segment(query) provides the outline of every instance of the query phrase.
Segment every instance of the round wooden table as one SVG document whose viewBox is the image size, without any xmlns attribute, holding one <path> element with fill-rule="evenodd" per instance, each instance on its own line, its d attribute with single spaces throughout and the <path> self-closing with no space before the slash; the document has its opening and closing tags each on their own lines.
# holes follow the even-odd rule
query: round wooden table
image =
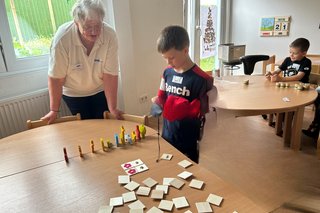
<svg viewBox="0 0 320 213">
<path fill-rule="evenodd" d="M 314 89 L 304 90 L 303 91 L 294 89 L 294 85 L 300 82 L 288 82 L 291 86 L 288 88 L 277 87 L 275 82 L 271 82 L 264 77 L 266 76 L 243 75 L 245 76 L 226 76 L 219 80 L 215 79 L 215 86 L 217 87 L 218 95 L 210 104 L 212 106 L 223 109 L 232 111 L 237 116 L 246 116 L 267 114 L 276 113 L 286 113 L 284 135 L 284 139 L 285 143 L 290 142 L 291 146 L 294 150 L 299 150 L 301 141 L 300 140 L 304 111 L 304 107 L 313 103 L 317 96 L 317 93 Z M 250 82 L 247 86 L 244 82 L 248 80 Z M 291 120 L 293 119 L 292 124 L 292 129 L 291 126 Z M 293 112 L 294 115 L 292 119 Z"/>
<path fill-rule="evenodd" d="M 221 207 L 211 206 L 215 212 L 253 212 L 258 213 L 264 211 L 249 199 L 211 172 L 199 165 L 195 164 L 185 170 L 177 163 L 187 158 L 169 144 L 160 138 L 161 153 L 168 153 L 174 155 L 171 160 L 161 160 L 157 162 L 158 154 L 157 134 L 155 130 L 148 128 L 146 138 L 140 142 L 120 148 L 115 148 L 107 152 L 102 151 L 99 138 L 108 139 L 114 144 L 114 134 L 119 133 L 122 125 L 127 133 L 132 132 L 138 124 L 126 121 L 99 119 L 101 120 L 84 120 L 67 122 L 45 126 L 19 133 L 0 140 L 0 200 L 2 212 L 98 212 L 100 206 L 109 205 L 110 198 L 121 197 L 123 193 L 130 192 L 118 183 L 118 176 L 127 174 L 120 165 L 126 162 L 141 159 L 150 170 L 131 176 L 131 180 L 143 185 L 142 181 L 150 177 L 162 184 L 164 177 L 177 178 L 177 175 L 186 170 L 192 173 L 194 178 L 204 181 L 205 185 L 201 190 L 192 188 L 188 186 L 192 178 L 183 181 L 184 185 L 180 190 L 170 186 L 169 192 L 165 197 L 166 201 L 178 197 L 185 196 L 189 203 L 190 207 L 179 209 L 174 208 L 174 212 L 184 212 L 189 209 L 196 213 L 195 202 L 204 202 L 211 193 L 224 197 Z M 151 199 L 150 196 L 136 196 L 146 206 L 145 211 L 149 210 L 152 206 L 158 207 L 160 201 Z M 128 202 L 119 207 L 115 207 L 114 212 L 129 212 Z M 67 148 L 69 159 L 68 165 L 64 160 L 63 147 Z M 90 140 L 94 140 L 96 153 L 91 153 Z M 80 144 L 84 157 L 80 158 L 78 150 Z"/>
</svg>

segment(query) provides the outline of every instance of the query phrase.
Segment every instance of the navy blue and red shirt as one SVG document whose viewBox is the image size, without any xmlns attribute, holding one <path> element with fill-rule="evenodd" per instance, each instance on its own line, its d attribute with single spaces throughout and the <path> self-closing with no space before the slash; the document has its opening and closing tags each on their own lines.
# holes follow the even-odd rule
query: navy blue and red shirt
<svg viewBox="0 0 320 213">
<path fill-rule="evenodd" d="M 192 68 L 182 73 L 178 73 L 171 67 L 166 68 L 163 74 L 158 95 L 158 100 L 163 107 L 163 117 L 171 122 L 174 121 L 181 120 L 185 118 L 198 118 L 208 112 L 209 109 L 207 92 L 213 87 L 213 78 L 206 73 L 201 70 L 196 64 Z"/>
</svg>

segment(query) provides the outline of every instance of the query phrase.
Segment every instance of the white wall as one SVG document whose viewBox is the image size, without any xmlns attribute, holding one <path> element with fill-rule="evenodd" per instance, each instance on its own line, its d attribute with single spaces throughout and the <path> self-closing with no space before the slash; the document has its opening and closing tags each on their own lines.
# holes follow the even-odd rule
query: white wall
<svg viewBox="0 0 320 213">
<path fill-rule="evenodd" d="M 320 0 L 258 0 L 233 0 L 231 8 L 231 41 L 237 44 L 246 44 L 246 54 L 275 54 L 278 59 L 288 56 L 289 48 L 289 44 L 295 39 L 299 37 L 304 37 L 308 39 L 311 45 L 309 49 L 308 53 L 315 53 L 320 54 L 320 31 L 319 27 L 320 21 L 320 15 L 319 11 L 320 5 Z M 260 37 L 259 35 L 260 21 L 261 17 L 267 17 L 269 16 L 291 16 L 290 31 L 289 36 L 283 37 Z"/>
<path fill-rule="evenodd" d="M 125 109 L 126 112 L 134 114 L 148 114 L 150 109 L 151 103 L 150 98 L 156 95 L 160 84 L 160 78 L 166 65 L 161 55 L 156 51 L 156 41 L 161 30 L 166 26 L 174 24 L 183 25 L 183 0 L 114 0 L 114 9 L 116 29 L 119 40 L 119 50 L 122 82 L 123 88 L 122 87 Z M 139 97 L 145 94 L 148 96 L 148 101 L 145 103 L 139 103 Z"/>
</svg>

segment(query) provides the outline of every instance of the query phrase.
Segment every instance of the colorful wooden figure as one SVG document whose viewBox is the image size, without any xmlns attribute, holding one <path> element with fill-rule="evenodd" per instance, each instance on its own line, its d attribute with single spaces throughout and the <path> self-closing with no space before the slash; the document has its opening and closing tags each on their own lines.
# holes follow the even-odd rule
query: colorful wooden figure
<svg viewBox="0 0 320 213">
<path fill-rule="evenodd" d="M 103 151 L 107 151 L 106 150 L 103 138 L 100 138 L 101 146 Z"/>
<path fill-rule="evenodd" d="M 117 147 L 119 147 L 119 142 L 118 135 L 116 133 L 114 137 L 115 137 L 115 142 Z"/>
<path fill-rule="evenodd" d="M 135 131 L 132 131 L 131 138 L 134 144 L 136 141 L 136 135 Z"/>
<path fill-rule="evenodd" d="M 82 150 L 80 144 L 78 147 L 79 153 L 79 155 L 82 159 L 83 157 L 83 155 Z"/>
<path fill-rule="evenodd" d="M 107 146 L 108 148 L 112 148 L 113 146 L 113 144 L 109 141 L 111 140 L 107 140 Z"/>
<path fill-rule="evenodd" d="M 141 140 L 140 132 L 139 127 L 139 125 L 136 125 L 136 140 Z"/>
<path fill-rule="evenodd" d="M 90 145 L 92 153 L 95 153 L 94 146 L 94 141 L 92 139 L 90 142 Z"/>
<path fill-rule="evenodd" d="M 120 144 L 123 145 L 125 144 L 125 130 L 123 126 L 121 127 L 120 140 Z"/>
<path fill-rule="evenodd" d="M 142 123 L 140 126 L 139 124 L 139 128 L 141 135 L 142 139 L 144 139 L 146 134 L 146 128 Z"/>
<path fill-rule="evenodd" d="M 64 154 L 64 158 L 67 164 L 68 162 L 69 164 L 69 161 L 66 148 L 64 146 L 63 150 Z"/>
</svg>

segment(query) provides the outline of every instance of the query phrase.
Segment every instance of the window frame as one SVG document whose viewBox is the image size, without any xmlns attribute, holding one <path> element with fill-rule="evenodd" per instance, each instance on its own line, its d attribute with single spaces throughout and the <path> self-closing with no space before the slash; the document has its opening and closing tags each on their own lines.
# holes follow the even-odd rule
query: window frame
<svg viewBox="0 0 320 213">
<path fill-rule="evenodd" d="M 0 28 L 5 30 L 0 30 L 0 37 L 2 40 L 2 45 L 4 56 L 0 53 L 0 76 L 20 73 L 33 71 L 46 70 L 48 69 L 49 58 L 49 54 L 45 54 L 40 56 L 32 56 L 21 58 L 17 58 L 15 52 L 9 24 L 5 5 L 5 1 L 0 1 Z M 111 27 L 115 28 L 114 15 L 113 8 L 113 4 L 112 0 L 103 0 L 106 10 L 106 15 L 105 20 Z"/>
</svg>

